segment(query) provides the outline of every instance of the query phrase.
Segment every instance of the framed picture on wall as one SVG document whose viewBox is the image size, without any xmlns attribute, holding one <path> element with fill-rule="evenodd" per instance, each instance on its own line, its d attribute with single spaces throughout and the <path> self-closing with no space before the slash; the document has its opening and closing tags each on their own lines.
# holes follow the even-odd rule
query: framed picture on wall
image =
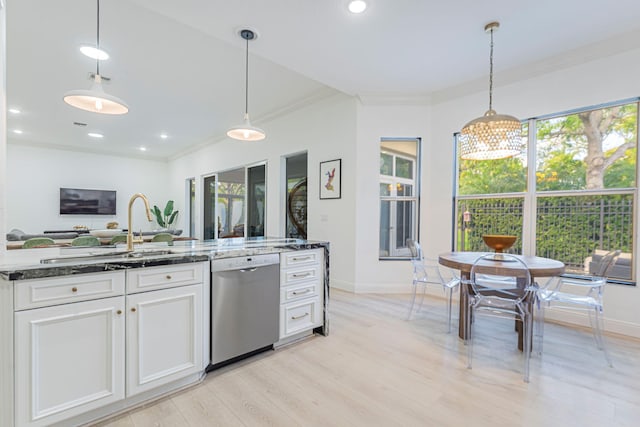
<svg viewBox="0 0 640 427">
<path fill-rule="evenodd" d="M 320 163 L 320 199 L 337 199 L 341 198 L 341 159 L 337 159 L 335 160 L 326 161 Z"/>
</svg>

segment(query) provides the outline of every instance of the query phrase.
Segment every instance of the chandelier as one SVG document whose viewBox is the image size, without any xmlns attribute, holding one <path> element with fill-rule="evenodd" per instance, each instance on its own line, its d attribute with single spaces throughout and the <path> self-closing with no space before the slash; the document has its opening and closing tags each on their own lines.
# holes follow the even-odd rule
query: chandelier
<svg viewBox="0 0 640 427">
<path fill-rule="evenodd" d="M 499 28 L 499 22 L 491 22 L 485 26 L 485 32 L 489 32 L 491 37 L 490 52 L 489 97 L 489 109 L 484 115 L 471 121 L 464 125 L 459 138 L 460 142 L 460 158 L 467 160 L 489 160 L 513 157 L 521 153 L 523 149 L 523 143 L 521 137 L 521 122 L 513 116 L 502 114 L 497 114 L 492 105 L 493 75 L 493 32 Z"/>
</svg>

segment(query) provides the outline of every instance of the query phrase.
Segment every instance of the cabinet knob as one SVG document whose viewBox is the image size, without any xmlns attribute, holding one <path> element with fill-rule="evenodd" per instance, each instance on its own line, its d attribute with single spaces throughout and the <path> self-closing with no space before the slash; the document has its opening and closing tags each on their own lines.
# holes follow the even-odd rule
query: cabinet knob
<svg viewBox="0 0 640 427">
<path fill-rule="evenodd" d="M 116 314 L 117 313 L 119 315 L 123 314 L 122 313 L 122 310 L 117 310 Z"/>
<path fill-rule="evenodd" d="M 77 287 L 72 287 L 72 289 L 71 289 L 74 293 L 78 291 Z"/>
<path fill-rule="evenodd" d="M 136 312 L 136 308 L 134 307 L 132 307 L 131 310 L 131 312 Z"/>
<path fill-rule="evenodd" d="M 173 279 L 172 278 L 172 276 L 170 275 L 166 275 L 166 279 L 169 280 Z"/>
</svg>

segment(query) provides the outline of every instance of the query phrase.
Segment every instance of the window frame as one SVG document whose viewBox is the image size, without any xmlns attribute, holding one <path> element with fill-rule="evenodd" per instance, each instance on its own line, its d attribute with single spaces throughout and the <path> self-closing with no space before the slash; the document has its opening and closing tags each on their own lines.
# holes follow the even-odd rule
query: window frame
<svg viewBox="0 0 640 427">
<path fill-rule="evenodd" d="M 534 117 L 523 121 L 523 127 L 527 125 L 526 180 L 526 188 L 524 192 L 475 194 L 465 195 L 459 195 L 460 184 L 459 133 L 454 133 L 454 184 L 452 242 L 452 249 L 458 251 L 460 207 L 464 200 L 524 197 L 521 235 L 522 253 L 528 255 L 536 255 L 537 225 L 537 217 L 538 201 L 543 198 L 556 197 L 624 195 L 633 195 L 631 219 L 633 232 L 631 247 L 633 260 L 639 255 L 637 250 L 638 246 L 636 239 L 638 227 L 638 206 L 640 170 L 640 154 L 637 149 L 640 141 L 640 97 L 624 99 L 619 101 L 574 109 L 567 111 Z M 537 166 L 537 123 L 542 120 L 546 120 L 564 117 L 584 112 L 636 103 L 636 146 L 635 187 L 568 190 L 538 190 L 536 178 Z M 635 286 L 640 273 L 635 267 L 637 263 L 633 261 L 631 267 L 631 279 L 608 278 L 610 283 L 614 283 Z M 586 276 L 572 272 L 565 275 L 572 277 L 582 277 Z"/>
<path fill-rule="evenodd" d="M 380 165 L 378 165 L 378 188 L 379 210 L 378 232 L 379 240 L 382 233 L 382 216 L 380 215 L 383 202 L 389 202 L 391 207 L 389 216 L 390 224 L 394 224 L 397 219 L 397 208 L 393 207 L 393 202 L 413 202 L 413 210 L 412 208 L 413 222 L 410 234 L 413 239 L 418 240 L 420 225 L 421 149 L 421 138 L 417 137 L 411 138 L 381 138 L 379 148 L 378 163 L 384 150 L 388 154 L 392 155 L 392 175 L 384 175 L 380 173 Z M 408 249 L 404 250 L 396 248 L 394 243 L 397 238 L 394 232 L 389 231 L 388 236 L 390 244 L 389 254 L 385 256 L 381 255 L 381 241 L 378 242 L 378 260 L 406 260 L 410 258 L 410 253 Z M 392 143 L 394 142 L 415 142 L 416 152 L 415 158 L 398 150 L 383 148 L 383 143 Z M 411 161 L 413 165 L 412 169 L 413 179 L 404 178 L 396 176 L 396 158 L 400 158 Z M 397 184 L 409 185 L 413 186 L 412 196 L 397 196 Z M 380 188 L 380 184 L 391 185 L 392 189 L 389 196 L 381 195 Z"/>
</svg>

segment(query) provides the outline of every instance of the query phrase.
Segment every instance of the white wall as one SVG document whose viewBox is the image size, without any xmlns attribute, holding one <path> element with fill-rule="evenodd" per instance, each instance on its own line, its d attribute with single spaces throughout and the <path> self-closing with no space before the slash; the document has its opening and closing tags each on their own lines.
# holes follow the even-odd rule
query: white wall
<svg viewBox="0 0 640 427">
<path fill-rule="evenodd" d="M 372 105 L 368 103 L 359 105 L 358 116 L 356 198 L 356 269 L 353 290 L 357 292 L 408 292 L 411 281 L 409 263 L 405 261 L 379 261 L 379 171 L 380 141 L 382 137 L 395 138 L 422 138 L 422 177 L 430 175 L 430 163 L 428 159 L 436 158 L 438 148 L 428 136 L 430 125 L 430 107 L 426 105 Z M 422 218 L 427 217 L 434 208 L 426 197 L 432 193 L 431 186 L 435 183 L 429 179 L 423 179 L 421 210 Z M 420 225 L 422 235 L 428 235 L 428 224 L 423 221 Z M 444 252 L 449 246 L 447 241 L 443 240 L 440 249 Z"/>
<path fill-rule="evenodd" d="M 202 178 L 212 173 L 262 161 L 267 161 L 267 186 L 266 236 L 283 236 L 282 219 L 286 213 L 284 209 L 284 196 L 281 169 L 284 155 L 308 151 L 308 239 L 321 240 L 331 242 L 331 278 L 333 285 L 348 288 L 353 282 L 353 268 L 355 252 L 355 195 L 354 180 L 356 173 L 356 156 L 354 143 L 356 136 L 356 104 L 355 99 L 337 94 L 321 101 L 265 123 L 256 124 L 266 131 L 267 139 L 256 142 L 244 142 L 227 139 L 209 145 L 195 152 L 170 161 L 171 183 L 170 191 L 175 201 L 184 200 L 185 179 L 196 177 L 198 235 L 202 236 Z M 319 200 L 319 162 L 342 158 L 342 199 Z"/>
<path fill-rule="evenodd" d="M 127 228 L 127 209 L 129 198 L 138 191 L 145 194 L 149 199 L 152 208 L 154 203 L 163 208 L 167 198 L 166 188 L 169 180 L 166 162 L 142 160 L 20 145 L 16 142 L 7 145 L 7 168 L 6 199 L 7 203 L 6 222 L 6 231 L 16 228 L 30 234 L 36 234 L 46 230 L 57 230 L 70 229 L 75 225 L 84 225 L 94 229 L 104 229 L 108 221 L 118 221 L 120 228 Z M 59 191 L 60 187 L 116 190 L 117 215 L 59 215 Z M 134 208 L 133 230 L 150 230 L 158 227 L 155 222 L 149 223 L 144 214 L 143 204 L 141 200 L 136 200 Z"/>
<path fill-rule="evenodd" d="M 1 232 L 4 228 L 6 223 L 6 199 L 5 195 L 6 181 L 6 136 L 7 132 L 6 121 L 6 32 L 6 12 L 2 2 L 0 2 L 0 254 L 6 252 L 5 233 Z"/>
</svg>

